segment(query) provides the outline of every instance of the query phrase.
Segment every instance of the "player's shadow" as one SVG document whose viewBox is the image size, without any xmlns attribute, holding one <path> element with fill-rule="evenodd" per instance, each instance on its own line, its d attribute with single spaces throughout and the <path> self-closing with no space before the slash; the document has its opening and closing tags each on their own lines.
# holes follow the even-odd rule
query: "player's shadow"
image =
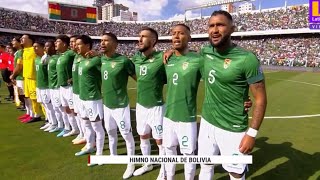
<svg viewBox="0 0 320 180">
<path fill-rule="evenodd" d="M 309 178 L 311 176 L 316 172 L 320 170 L 320 153 L 309 154 L 296 149 L 292 147 L 292 143 L 286 142 L 279 144 L 270 144 L 266 142 L 269 139 L 265 137 L 260 137 L 256 142 L 256 147 L 260 149 L 253 153 L 253 164 L 250 168 L 250 171 L 248 172 L 248 176 L 255 180 L 259 180 L 270 179 L 274 180 L 279 179 L 300 179 L 304 180 Z"/>
<path fill-rule="evenodd" d="M 286 142 L 279 144 L 271 144 L 267 143 L 268 137 L 262 137 L 257 139 L 255 145 L 258 149 L 252 153 L 253 159 L 253 164 L 249 166 L 249 170 L 246 174 L 247 179 L 260 180 L 271 180 L 298 179 L 305 180 L 320 170 L 320 153 L 318 152 L 311 155 L 307 153 L 303 152 L 292 147 L 292 143 Z M 213 179 L 225 180 L 229 180 L 229 176 L 224 170 L 221 166 L 215 167 L 215 173 L 224 173 L 223 177 Z"/>
</svg>

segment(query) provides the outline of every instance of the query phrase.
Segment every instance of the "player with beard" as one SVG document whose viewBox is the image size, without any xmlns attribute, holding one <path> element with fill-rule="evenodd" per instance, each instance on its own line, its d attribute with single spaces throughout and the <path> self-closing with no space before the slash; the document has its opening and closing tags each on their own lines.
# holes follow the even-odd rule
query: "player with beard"
<svg viewBox="0 0 320 180">
<path fill-rule="evenodd" d="M 103 116 L 103 108 L 101 90 L 101 58 L 98 56 L 91 58 L 86 58 L 86 54 L 91 50 L 93 43 L 92 39 L 89 36 L 83 35 L 77 37 L 76 42 L 77 51 L 79 55 L 76 60 L 80 62 L 78 69 L 79 96 L 80 100 L 79 113 L 84 122 L 85 130 L 86 141 L 87 143 L 85 149 L 84 149 L 74 155 L 78 156 L 90 153 L 94 151 L 94 141 L 96 144 L 96 155 L 102 155 L 105 137 L 105 133 L 102 122 L 104 117 Z M 91 166 L 96 164 L 87 164 Z"/>
<path fill-rule="evenodd" d="M 248 154 L 252 151 L 258 130 L 263 120 L 266 108 L 267 100 L 263 73 L 258 58 L 251 52 L 241 48 L 231 42 L 231 35 L 235 28 L 232 17 L 228 12 L 222 11 L 214 11 L 209 20 L 208 27 L 209 39 L 211 44 L 201 49 L 201 54 L 204 59 L 203 74 L 203 78 L 205 82 L 205 97 L 202 110 L 202 116 L 199 134 L 199 146 L 198 155 L 203 156 L 217 155 L 219 154 L 227 156 Z M 246 164 L 222 164 L 223 168 L 230 173 L 230 179 L 235 180 L 245 179 Z M 250 125 L 248 122 L 248 115 L 243 104 L 248 98 L 249 88 L 255 100 L 253 107 L 253 115 Z M 214 166 L 202 164 L 199 179 L 211 180 L 214 172 Z"/>
<path fill-rule="evenodd" d="M 162 145 L 163 121 L 164 108 L 163 93 L 163 87 L 166 82 L 165 68 L 162 59 L 163 53 L 155 51 L 154 48 L 158 40 L 158 34 L 153 28 L 145 27 L 141 29 L 139 36 L 139 52 L 136 53 L 132 60 L 134 62 L 137 78 L 137 98 L 136 111 L 137 131 L 140 136 L 140 146 L 142 154 L 143 155 L 147 156 L 151 154 L 150 136 L 152 131 L 152 137 L 155 139 L 159 149 L 159 155 L 165 155 L 164 150 Z M 153 169 L 152 164 L 145 164 L 134 172 L 133 176 L 138 176 Z M 160 172 L 157 179 L 160 180 L 165 178 L 165 172 L 164 165 L 161 165 Z"/>
<path fill-rule="evenodd" d="M 104 109 L 104 113 L 105 127 L 108 135 L 109 141 L 109 147 L 111 155 L 117 155 L 117 131 L 118 127 L 122 136 L 126 143 L 127 153 L 128 156 L 134 155 L 135 149 L 135 145 L 131 125 L 130 115 L 129 100 L 127 90 L 128 77 L 130 76 L 134 79 L 136 79 L 135 74 L 134 64 L 126 57 L 115 52 L 118 44 L 117 37 L 111 33 L 105 33 L 102 37 L 100 45 L 101 45 L 101 50 L 103 53 L 101 60 L 102 64 L 101 68 L 102 82 L 102 88 Z M 123 179 L 126 179 L 132 176 L 135 168 L 134 164 L 128 164 L 125 172 L 123 175 Z"/>
<path fill-rule="evenodd" d="M 79 129 L 75 118 L 74 115 L 70 109 L 74 108 L 73 107 L 73 98 L 72 87 L 69 80 L 72 78 L 72 67 L 75 55 L 75 52 L 69 49 L 70 42 L 70 38 L 68 36 L 64 35 L 60 35 L 56 37 L 56 39 L 55 46 L 58 53 L 59 53 L 59 57 L 57 62 L 57 66 L 56 68 L 58 76 L 58 83 L 57 81 L 60 91 L 60 96 L 61 104 L 63 108 L 63 113 L 66 113 L 67 117 L 66 120 L 64 117 L 64 120 L 65 126 L 63 131 L 57 135 L 57 137 L 61 137 L 61 136 L 65 137 L 74 135 L 79 134 Z M 71 129 L 70 127 L 71 124 Z"/>
<path fill-rule="evenodd" d="M 73 144 L 82 144 L 86 142 L 84 134 L 84 121 L 82 121 L 79 112 L 80 99 L 79 96 L 79 88 L 78 73 L 78 69 L 80 62 L 78 56 L 80 55 L 76 54 L 73 62 L 72 71 L 72 79 L 69 80 L 69 83 L 72 84 L 73 98 L 73 107 L 71 107 L 71 110 L 74 115 L 79 129 L 79 133 L 77 137 L 76 138 L 72 140 Z M 74 35 L 70 37 L 70 49 L 76 53 L 77 53 L 76 44 L 77 35 Z"/>
<path fill-rule="evenodd" d="M 180 146 L 180 152 L 184 155 L 193 155 L 196 148 L 197 133 L 196 110 L 196 100 L 198 87 L 201 76 L 200 71 L 201 63 L 202 63 L 200 55 L 193 52 L 189 52 L 188 43 L 191 39 L 189 27 L 183 24 L 177 24 L 172 29 L 172 41 L 174 52 L 165 66 L 167 79 L 167 92 L 165 116 L 163 122 L 163 145 L 165 148 L 165 152 L 167 156 L 177 155 L 177 146 Z M 190 180 L 194 179 L 196 167 L 195 164 L 185 164 L 184 167 L 186 180 Z M 166 171 L 168 180 L 174 179 L 175 171 L 175 164 L 165 164 Z"/>
</svg>

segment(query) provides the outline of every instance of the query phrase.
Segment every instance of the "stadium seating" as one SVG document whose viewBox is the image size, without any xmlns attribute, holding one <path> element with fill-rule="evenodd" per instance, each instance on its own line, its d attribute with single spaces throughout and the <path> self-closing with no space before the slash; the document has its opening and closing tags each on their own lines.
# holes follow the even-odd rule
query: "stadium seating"
<svg viewBox="0 0 320 180">
<path fill-rule="evenodd" d="M 165 36 L 170 34 L 170 27 L 175 24 L 180 23 L 185 23 L 190 26 L 193 34 L 206 34 L 207 24 L 208 18 L 199 19 L 195 19 L 185 22 L 173 21 L 137 23 L 113 22 L 108 22 L 97 24 L 83 24 L 67 22 L 50 21 L 45 17 L 35 14 L 0 8 L 0 28 L 12 29 L 39 32 L 47 33 L 66 34 L 81 34 L 99 36 L 105 31 L 109 31 L 113 32 L 120 37 L 135 37 L 142 26 L 149 26 L 157 30 L 160 36 Z M 254 37 L 243 39 L 236 38 L 234 42 L 239 45 L 256 53 L 262 64 L 267 65 L 296 66 L 304 66 L 315 67 L 319 67 L 320 57 L 318 50 L 320 47 L 319 43 L 320 38 L 314 35 L 310 35 L 306 37 L 301 37 L 298 35 L 291 35 L 293 36 L 280 38 L 276 36 L 261 37 Z M 308 6 L 295 6 L 284 9 L 279 9 L 251 13 L 237 14 L 233 14 L 238 31 L 274 30 L 279 29 L 296 29 L 308 27 Z M 132 56 L 136 50 L 136 42 L 132 41 L 121 41 L 118 48 L 118 52 L 128 56 Z M 198 51 L 200 47 L 208 43 L 207 39 L 198 39 L 192 41 L 189 45 L 191 49 Z M 158 50 L 165 50 L 171 47 L 170 42 L 166 42 L 160 41 L 155 48 Z M 0 43 L 9 43 L 14 34 L 0 34 Z M 40 41 L 44 41 L 51 37 L 39 37 Z M 99 47 L 99 42 L 95 40 L 95 49 Z"/>
</svg>

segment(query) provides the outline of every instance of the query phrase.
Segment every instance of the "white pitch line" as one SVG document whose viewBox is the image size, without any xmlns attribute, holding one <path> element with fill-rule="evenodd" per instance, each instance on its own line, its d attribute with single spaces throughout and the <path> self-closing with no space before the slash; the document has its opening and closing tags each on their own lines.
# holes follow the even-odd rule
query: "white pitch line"
<svg viewBox="0 0 320 180">
<path fill-rule="evenodd" d="M 135 90 L 137 88 L 128 88 L 128 90 Z"/>
<path fill-rule="evenodd" d="M 297 119 L 301 118 L 316 117 L 320 117 L 320 114 L 315 114 L 313 115 L 307 115 L 291 116 L 274 116 L 264 117 L 264 119 Z M 201 115 L 197 115 L 197 117 L 201 117 Z M 253 117 L 249 117 L 250 119 Z"/>
<path fill-rule="evenodd" d="M 284 79 L 271 78 L 267 78 L 270 79 L 279 80 L 291 82 L 297 83 L 310 85 L 315 86 L 316 86 L 320 87 L 320 84 L 315 84 L 301 81 L 290 80 Z"/>
</svg>

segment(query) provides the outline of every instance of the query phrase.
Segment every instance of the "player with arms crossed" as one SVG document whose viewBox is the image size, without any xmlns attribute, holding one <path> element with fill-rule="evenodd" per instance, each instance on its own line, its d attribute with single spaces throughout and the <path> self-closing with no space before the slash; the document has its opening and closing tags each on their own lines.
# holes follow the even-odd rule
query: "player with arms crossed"
<svg viewBox="0 0 320 180">
<path fill-rule="evenodd" d="M 64 118 L 65 130 L 60 133 L 57 135 L 58 137 L 62 136 L 65 137 L 75 135 L 79 133 L 79 129 L 75 118 L 74 115 L 70 109 L 73 109 L 73 98 L 72 87 L 68 80 L 72 78 L 72 69 L 73 61 L 75 56 L 75 52 L 69 49 L 70 39 L 68 36 L 64 35 L 60 35 L 56 37 L 56 41 L 55 43 L 56 49 L 59 54 L 59 58 L 58 58 L 56 70 L 57 70 L 58 78 L 58 82 L 57 82 L 60 89 L 60 98 L 64 113 L 68 114 L 67 115 L 67 119 Z M 71 124 L 71 129 L 70 127 Z"/>
<path fill-rule="evenodd" d="M 191 39 L 189 27 L 183 24 L 177 24 L 172 29 L 172 40 L 174 51 L 165 67 L 166 68 L 167 84 L 167 93 L 165 117 L 163 121 L 163 145 L 165 148 L 166 155 L 177 155 L 177 147 L 179 144 L 181 153 L 185 155 L 193 155 L 196 148 L 197 133 L 196 110 L 196 97 L 199 83 L 201 76 L 200 72 L 201 62 L 201 58 L 199 54 L 193 52 L 189 52 L 188 43 Z M 190 180 L 194 179 L 196 167 L 196 164 L 185 164 L 184 167 L 186 180 Z M 175 164 L 165 164 L 166 171 L 168 180 L 174 179 L 175 171 Z"/>
<path fill-rule="evenodd" d="M 206 46 L 201 49 L 201 54 L 204 59 L 203 74 L 203 78 L 205 82 L 205 99 L 203 105 L 201 122 L 198 141 L 199 145 L 198 156 L 208 156 L 221 154 L 226 156 L 235 155 L 241 155 L 250 153 L 254 146 L 255 141 L 255 137 L 264 117 L 267 101 L 263 72 L 262 72 L 259 61 L 255 55 L 251 52 L 243 49 L 231 43 L 231 35 L 234 31 L 235 27 L 233 23 L 232 17 L 228 12 L 222 11 L 214 11 L 209 19 L 208 30 L 211 45 Z M 248 165 L 242 164 L 222 164 L 223 168 L 230 173 L 230 179 L 235 180 L 245 179 L 245 171 Z M 253 117 L 249 127 L 248 125 L 248 115 L 245 110 L 244 103 L 248 98 L 249 88 L 255 100 L 253 107 Z M 214 172 L 214 166 L 202 164 L 199 179 L 204 180 L 211 180 Z"/>
<path fill-rule="evenodd" d="M 163 92 L 163 87 L 166 82 L 165 68 L 162 59 L 163 53 L 154 51 L 154 47 L 158 40 L 158 34 L 153 28 L 145 27 L 141 29 L 139 36 L 139 52 L 137 52 L 133 58 L 137 77 L 137 98 L 136 111 L 137 131 L 140 136 L 140 146 L 142 154 L 147 156 L 151 154 L 150 136 L 152 131 L 152 137 L 155 139 L 159 149 L 159 155 L 165 155 L 162 144 L 163 122 L 164 109 Z M 153 169 L 152 164 L 146 164 L 135 171 L 133 175 L 137 176 Z M 158 178 L 159 180 L 165 178 L 165 172 L 164 165 L 161 165 L 160 172 Z"/>
<path fill-rule="evenodd" d="M 91 58 L 85 58 L 86 53 L 90 51 L 93 45 L 93 41 L 90 37 L 85 35 L 77 36 L 76 45 L 79 56 L 77 58 L 80 63 L 78 69 L 79 92 L 80 104 L 79 111 L 80 115 L 84 122 L 85 127 L 86 144 L 87 147 L 74 155 L 78 156 L 90 153 L 94 151 L 94 143 L 96 143 L 96 155 L 102 155 L 105 137 L 105 132 L 103 128 L 102 122 L 103 118 L 103 108 L 101 92 L 101 74 L 100 70 L 101 66 L 101 60 L 99 56 Z M 95 164 L 88 164 L 89 167 Z"/>
<path fill-rule="evenodd" d="M 48 78 L 48 62 L 49 56 L 46 54 L 44 54 L 44 44 L 39 42 L 35 42 L 33 45 L 35 52 L 37 56 L 35 60 L 36 72 L 37 102 L 42 103 L 42 104 L 45 109 L 46 114 L 49 123 L 45 125 L 42 129 L 44 129 L 44 131 L 53 131 L 57 126 L 57 122 L 54 109 L 50 101 L 51 100 L 50 95 L 49 83 Z"/>
<path fill-rule="evenodd" d="M 100 45 L 101 45 L 101 50 L 103 54 L 101 58 L 102 66 L 101 65 L 102 85 L 104 111 L 105 127 L 108 135 L 109 141 L 109 147 L 111 155 L 117 155 L 117 131 L 118 127 L 122 136 L 126 143 L 127 155 L 134 155 L 135 149 L 135 145 L 131 125 L 130 113 L 129 100 L 127 92 L 127 88 L 128 78 L 130 76 L 134 79 L 136 79 L 135 74 L 134 64 L 126 57 L 115 52 L 118 44 L 117 37 L 111 33 L 105 33 L 102 37 Z M 125 172 L 123 175 L 123 179 L 126 179 L 132 176 L 135 168 L 134 164 L 128 164 Z"/>
</svg>

